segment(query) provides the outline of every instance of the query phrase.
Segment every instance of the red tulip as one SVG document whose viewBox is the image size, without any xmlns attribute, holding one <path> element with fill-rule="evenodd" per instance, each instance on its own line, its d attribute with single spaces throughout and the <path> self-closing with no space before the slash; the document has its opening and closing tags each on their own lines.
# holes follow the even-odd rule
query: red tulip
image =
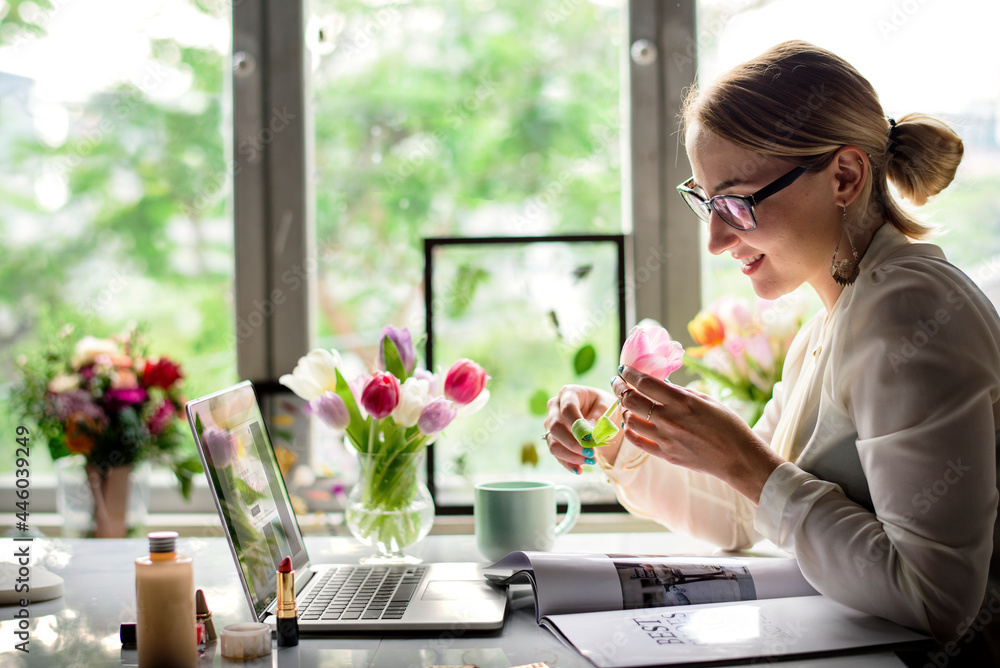
<svg viewBox="0 0 1000 668">
<path fill-rule="evenodd" d="M 400 397 L 400 385 L 398 379 L 391 374 L 377 370 L 366 383 L 361 395 L 361 404 L 371 417 L 381 419 L 389 415 L 398 405 Z"/>
<path fill-rule="evenodd" d="M 445 396 L 457 403 L 462 405 L 471 403 L 482 392 L 489 377 L 481 366 L 469 359 L 460 359 L 452 365 L 445 378 L 444 390 Z"/>
</svg>

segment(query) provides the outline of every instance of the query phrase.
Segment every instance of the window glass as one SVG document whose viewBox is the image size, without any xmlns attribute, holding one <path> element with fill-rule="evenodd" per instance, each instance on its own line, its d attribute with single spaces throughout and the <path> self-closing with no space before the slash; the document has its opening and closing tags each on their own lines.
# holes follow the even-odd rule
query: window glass
<svg viewBox="0 0 1000 668">
<path fill-rule="evenodd" d="M 847 0 L 828 7 L 806 0 L 701 0 L 697 6 L 698 18 L 699 78 L 708 83 L 721 73 L 786 39 L 803 39 L 833 51 L 855 66 L 874 86 L 888 116 L 898 118 L 910 112 L 928 113 L 946 120 L 963 138 L 966 154 L 953 184 L 928 204 L 915 210 L 919 218 L 937 227 L 940 235 L 934 240 L 954 263 L 971 275 L 995 301 L 1000 297 L 1000 273 L 996 256 L 1000 253 L 1000 193 L 994 185 L 1000 172 L 997 113 L 1000 96 L 1000 54 L 995 45 L 994 27 L 1000 18 L 1000 4 L 981 0 L 956 0 L 946 3 L 891 0 Z M 748 280 L 740 274 L 738 262 L 727 255 L 715 258 L 704 252 L 704 298 L 707 303 L 724 294 L 753 295 Z M 692 213 L 690 224 L 700 224 Z M 806 289 L 817 308 L 819 303 Z"/>
<path fill-rule="evenodd" d="M 308 27 L 314 129 L 317 273 L 316 342 L 351 356 L 358 365 L 371 363 L 383 325 L 408 326 L 417 339 L 424 331 L 423 238 L 443 236 L 528 236 L 579 233 L 621 234 L 620 76 L 624 0 L 561 1 L 422 0 L 406 3 L 316 0 Z M 515 373 L 526 361 L 504 356 L 498 346 L 490 356 L 501 369 L 486 369 L 496 377 Z M 485 314 L 496 338 L 512 325 L 506 310 L 498 309 Z M 512 457 L 498 474 L 519 472 L 520 457 Z M 512 412 L 501 395 L 491 402 L 495 410 Z M 519 415 L 530 397 L 511 396 Z M 546 388 L 559 388 L 565 377 L 544 379 Z M 541 437 L 541 417 L 534 417 L 533 433 Z"/>
<path fill-rule="evenodd" d="M 485 409 L 467 419 L 456 420 L 433 446 L 438 503 L 471 505 L 474 484 L 506 475 L 538 475 L 572 484 L 580 482 L 551 457 L 541 437 L 547 399 L 569 382 L 604 388 L 617 365 L 617 354 L 623 338 L 620 295 L 624 294 L 625 276 L 618 257 L 624 256 L 623 237 L 611 238 L 590 237 L 572 241 L 553 240 L 499 243 L 494 239 L 435 244 L 429 252 L 433 286 L 431 332 L 434 366 L 445 371 L 456 359 L 471 358 L 489 370 L 491 398 Z M 609 500 L 590 493 L 588 502 Z M 595 490 L 611 492 L 606 484 Z"/>
<path fill-rule="evenodd" d="M 193 398 L 236 380 L 232 304 L 233 236 L 230 206 L 231 170 L 224 138 L 230 135 L 226 70 L 231 33 L 228 4 L 209 0 L 89 0 L 85 3 L 9 1 L 0 3 L 0 296 L 0 432 L 12 435 L 17 418 L 8 398 L 19 355 L 38 355 L 41 343 L 68 325 L 74 328 L 73 337 L 113 335 L 135 322 L 144 325 L 151 355 L 166 355 L 180 363 L 186 375 L 185 393 Z M 46 449 L 38 442 L 33 473 L 48 467 Z M 9 468 L 14 459 L 5 458 L 0 468 Z"/>
</svg>

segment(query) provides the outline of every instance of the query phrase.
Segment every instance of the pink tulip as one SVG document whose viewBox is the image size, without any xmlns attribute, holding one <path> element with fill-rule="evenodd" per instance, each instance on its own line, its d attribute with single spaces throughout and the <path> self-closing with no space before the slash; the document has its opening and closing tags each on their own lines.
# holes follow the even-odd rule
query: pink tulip
<svg viewBox="0 0 1000 668">
<path fill-rule="evenodd" d="M 307 404 L 308 412 L 318 417 L 326 424 L 335 429 L 341 430 L 346 428 L 350 422 L 350 415 L 344 400 L 334 392 L 327 390 L 321 396 L 314 399 Z"/>
<path fill-rule="evenodd" d="M 432 435 L 441 431 L 449 425 L 456 415 L 457 411 L 452 402 L 442 397 L 437 397 L 426 406 L 421 413 L 417 423 L 419 431 L 427 435 Z"/>
<path fill-rule="evenodd" d="M 659 379 L 664 379 L 682 366 L 684 350 L 681 344 L 671 339 L 667 331 L 662 327 L 654 325 L 638 325 L 633 327 L 621 351 L 620 365 L 629 366 L 641 372 Z"/>
<path fill-rule="evenodd" d="M 376 419 L 382 419 L 389 415 L 395 408 L 399 402 L 400 396 L 400 385 L 398 379 L 391 374 L 377 370 L 366 383 L 361 393 L 361 403 L 370 416 Z"/>
<path fill-rule="evenodd" d="M 471 403 L 482 392 L 489 377 L 481 366 L 471 360 L 463 358 L 455 362 L 446 374 L 444 389 L 445 396 L 455 402 L 463 405 Z"/>
</svg>

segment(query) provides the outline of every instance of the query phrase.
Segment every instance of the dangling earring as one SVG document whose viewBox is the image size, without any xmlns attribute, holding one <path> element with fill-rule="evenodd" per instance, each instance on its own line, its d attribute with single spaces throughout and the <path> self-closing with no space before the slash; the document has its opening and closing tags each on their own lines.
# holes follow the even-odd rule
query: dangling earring
<svg viewBox="0 0 1000 668">
<path fill-rule="evenodd" d="M 830 270 L 831 275 L 838 284 L 845 286 L 853 284 L 859 275 L 858 253 L 847 231 L 848 223 L 846 209 L 846 205 L 842 207 L 843 211 L 843 223 L 842 234 L 835 249 Z M 837 260 L 837 256 L 839 251 L 839 246 L 845 234 L 850 242 L 853 259 L 846 259 Z"/>
</svg>

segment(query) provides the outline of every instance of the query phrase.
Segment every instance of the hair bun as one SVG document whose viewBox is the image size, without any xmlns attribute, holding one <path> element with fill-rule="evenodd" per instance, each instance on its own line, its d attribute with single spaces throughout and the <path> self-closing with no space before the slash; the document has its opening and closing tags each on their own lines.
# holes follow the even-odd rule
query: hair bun
<svg viewBox="0 0 1000 668">
<path fill-rule="evenodd" d="M 897 188 L 901 196 L 918 205 L 924 205 L 930 197 L 936 195 L 951 183 L 963 156 L 964 148 L 962 140 L 949 126 L 939 119 L 923 114 L 909 114 L 896 121 L 887 118 L 889 125 L 886 136 L 887 177 Z"/>
</svg>

